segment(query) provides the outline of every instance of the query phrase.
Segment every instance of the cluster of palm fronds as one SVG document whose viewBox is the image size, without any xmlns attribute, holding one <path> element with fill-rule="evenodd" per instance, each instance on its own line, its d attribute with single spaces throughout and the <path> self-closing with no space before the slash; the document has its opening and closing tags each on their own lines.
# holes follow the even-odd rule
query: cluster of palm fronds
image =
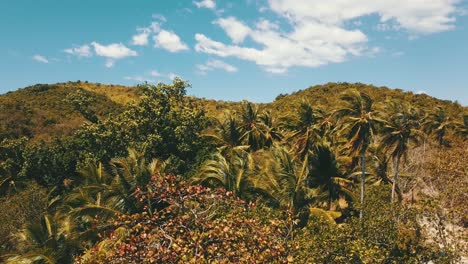
<svg viewBox="0 0 468 264">
<path fill-rule="evenodd" d="M 232 113 L 228 112 L 222 120 L 214 120 L 214 126 L 208 134 L 218 147 L 218 151 L 203 164 L 193 179 L 194 182 L 212 185 L 221 185 L 243 199 L 260 198 L 278 206 L 283 206 L 298 212 L 306 208 L 317 208 L 342 211 L 352 209 L 349 205 L 357 202 L 357 185 L 360 184 L 360 205 L 365 202 L 365 186 L 371 182 L 375 184 L 383 183 L 391 185 L 392 201 L 398 192 L 398 177 L 401 165 L 410 149 L 424 143 L 429 135 L 433 135 L 440 145 L 447 144 L 446 137 L 450 130 L 461 134 L 466 133 L 466 124 L 458 123 L 453 120 L 439 107 L 427 114 L 420 109 L 403 102 L 391 101 L 375 104 L 369 96 L 356 90 L 350 90 L 342 94 L 340 108 L 334 109 L 324 109 L 319 106 L 316 107 L 303 100 L 296 111 L 289 111 L 286 115 L 276 118 L 268 111 L 261 112 L 253 104 L 245 102 L 241 111 Z M 388 176 L 390 160 L 394 163 L 393 178 Z M 365 163 L 370 157 L 373 162 L 369 164 Z"/>
</svg>

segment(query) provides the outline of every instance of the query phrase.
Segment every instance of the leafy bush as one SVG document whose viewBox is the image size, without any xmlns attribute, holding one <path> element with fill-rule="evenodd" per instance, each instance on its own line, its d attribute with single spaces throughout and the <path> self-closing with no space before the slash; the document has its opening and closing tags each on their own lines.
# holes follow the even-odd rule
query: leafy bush
<svg viewBox="0 0 468 264">
<path fill-rule="evenodd" d="M 250 263 L 255 262 L 286 262 L 292 259 L 285 244 L 285 232 L 286 222 L 280 217 L 273 217 L 277 214 L 271 209 L 246 203 L 233 197 L 231 192 L 227 192 L 223 189 L 211 190 L 198 185 L 191 186 L 176 176 L 170 175 L 165 177 L 159 176 L 154 176 L 148 188 L 148 192 L 137 192 L 136 196 L 144 205 L 149 200 L 155 210 L 153 215 L 151 211 L 130 215 L 121 215 L 111 223 L 112 227 L 105 235 L 104 239 L 77 259 L 77 263 L 163 263 L 240 262 Z"/>
</svg>

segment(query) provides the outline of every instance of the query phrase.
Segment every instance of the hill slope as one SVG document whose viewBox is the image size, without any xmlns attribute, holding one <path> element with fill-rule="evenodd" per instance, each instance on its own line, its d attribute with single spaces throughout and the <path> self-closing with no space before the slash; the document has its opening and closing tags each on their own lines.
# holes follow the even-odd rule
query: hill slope
<svg viewBox="0 0 468 264">
<path fill-rule="evenodd" d="M 0 95 L 0 138 L 26 136 L 35 140 L 48 140 L 56 136 L 69 135 L 86 121 L 82 114 L 66 98 L 71 94 L 81 93 L 89 99 L 89 108 L 99 118 L 123 111 L 126 104 L 137 101 L 139 97 L 138 87 L 131 87 L 83 82 L 67 82 L 69 83 L 45 84 L 39 84 Z M 261 108 L 267 109 L 280 116 L 285 112 L 292 111 L 304 100 L 308 101 L 325 109 L 331 109 L 338 104 L 341 93 L 346 90 L 352 88 L 360 90 L 368 94 L 377 102 L 382 103 L 391 98 L 399 99 L 421 107 L 425 109 L 431 109 L 437 106 L 443 107 L 451 117 L 461 121 L 464 114 L 466 115 L 468 108 L 453 102 L 439 99 L 423 94 L 416 94 L 396 89 L 363 84 L 335 83 L 328 83 L 323 85 L 318 85 L 286 95 L 280 95 L 274 102 L 266 104 L 259 104 Z M 199 99 L 208 116 L 221 118 L 225 111 L 240 109 L 241 102 L 228 102 L 204 99 Z"/>
</svg>

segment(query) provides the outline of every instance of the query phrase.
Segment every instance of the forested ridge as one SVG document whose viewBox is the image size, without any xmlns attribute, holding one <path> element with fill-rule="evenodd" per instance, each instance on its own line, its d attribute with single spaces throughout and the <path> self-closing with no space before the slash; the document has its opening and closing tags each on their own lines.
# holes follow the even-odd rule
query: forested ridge
<svg viewBox="0 0 468 264">
<path fill-rule="evenodd" d="M 272 103 L 226 102 L 188 96 L 189 83 L 177 78 L 171 84 L 141 85 L 134 87 L 77 82 L 36 85 L 0 95 L 0 261 L 7 263 L 383 263 L 458 263 L 465 260 L 468 253 L 467 237 L 468 209 L 466 202 L 468 190 L 467 163 L 468 108 L 455 102 L 440 100 L 427 95 L 357 83 L 330 83 L 279 96 Z"/>
</svg>

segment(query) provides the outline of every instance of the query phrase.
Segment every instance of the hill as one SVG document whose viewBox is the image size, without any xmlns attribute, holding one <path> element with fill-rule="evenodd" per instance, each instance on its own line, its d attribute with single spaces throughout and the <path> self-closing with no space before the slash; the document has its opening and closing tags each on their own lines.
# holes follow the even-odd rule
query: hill
<svg viewBox="0 0 468 264">
<path fill-rule="evenodd" d="M 419 108 L 431 110 L 438 105 L 445 109 L 452 117 L 457 119 L 462 118 L 463 113 L 467 113 L 468 108 L 462 106 L 458 103 L 447 100 L 443 100 L 432 97 L 426 94 L 416 94 L 410 91 L 406 92 L 400 89 L 393 89 L 386 87 L 377 87 L 373 85 L 358 83 L 329 83 L 322 85 L 318 85 L 297 91 L 289 95 L 279 95 L 274 102 L 265 105 L 270 109 L 279 113 L 287 111 L 290 108 L 297 108 L 302 101 L 304 100 L 314 105 L 330 110 L 336 107 L 343 92 L 350 89 L 356 89 L 369 95 L 377 103 L 383 104 L 390 99 L 396 99 L 403 102 L 407 102 Z"/>
<path fill-rule="evenodd" d="M 52 137 L 64 135 L 70 135 L 77 128 L 83 124 L 86 119 L 73 104 L 66 100 L 72 95 L 77 93 L 87 98 L 88 106 L 89 110 L 99 117 L 103 117 L 120 112 L 124 109 L 125 104 L 137 98 L 134 89 L 129 87 L 104 85 L 73 82 L 68 83 L 48 84 L 39 84 L 0 95 L 0 120 L 2 120 L 0 127 L 0 138 L 4 137 L 8 138 L 25 136 L 37 140 L 43 140 L 47 141 Z"/>
<path fill-rule="evenodd" d="M 138 87 L 132 87 L 83 82 L 73 82 L 50 84 L 38 84 L 0 95 L 0 138 L 7 138 L 25 136 L 35 141 L 42 140 L 47 141 L 54 137 L 65 135 L 70 135 L 87 120 L 81 112 L 65 99 L 71 94 L 75 94 L 80 90 L 89 102 L 88 109 L 99 118 L 103 118 L 109 115 L 119 113 L 124 110 L 126 105 L 138 101 L 140 95 Z M 298 107 L 302 101 L 306 101 L 315 106 L 319 106 L 325 109 L 331 109 L 337 104 L 342 93 L 349 89 L 357 89 L 368 94 L 377 102 L 383 103 L 388 99 L 399 99 L 417 106 L 423 109 L 431 109 L 437 106 L 441 106 L 456 120 L 462 120 L 463 116 L 467 114 L 468 108 L 454 102 L 435 98 L 425 94 L 416 94 L 398 89 L 393 89 L 358 83 L 354 84 L 346 83 L 328 83 L 323 85 L 317 85 L 286 95 L 279 95 L 274 102 L 259 105 L 259 107 L 270 111 L 275 115 L 280 116 Z M 226 111 L 240 110 L 242 102 L 231 102 L 219 101 L 202 98 L 193 98 L 201 104 L 209 117 L 222 118 Z"/>
<path fill-rule="evenodd" d="M 468 254 L 467 234 L 468 208 L 465 201 L 468 185 L 466 152 L 468 148 L 467 108 L 455 103 L 399 90 L 362 84 L 332 83 L 312 87 L 287 95 L 280 95 L 273 103 L 225 102 L 187 96 L 188 83 L 176 77 L 172 84 L 144 85 L 133 87 L 76 82 L 36 85 L 0 96 L 0 219 L 0 262 L 13 263 L 47 260 L 52 263 L 191 262 L 237 262 L 328 263 L 453 263 Z"/>
</svg>

